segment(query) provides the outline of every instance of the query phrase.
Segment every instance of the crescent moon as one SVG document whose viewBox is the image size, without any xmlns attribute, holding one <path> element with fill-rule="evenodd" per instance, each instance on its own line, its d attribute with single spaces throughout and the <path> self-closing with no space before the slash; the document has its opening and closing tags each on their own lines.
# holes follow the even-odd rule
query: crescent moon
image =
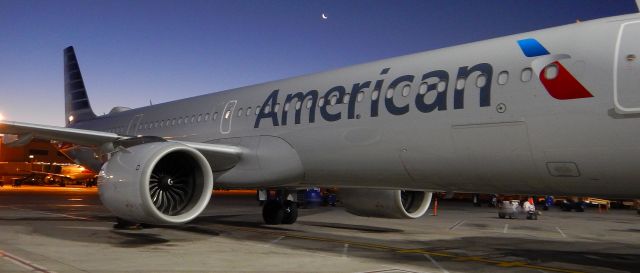
<svg viewBox="0 0 640 273">
<path fill-rule="evenodd" d="M 321 16 L 323 20 L 324 18 L 325 20 L 329 18 L 327 17 L 323 12 Z"/>
</svg>

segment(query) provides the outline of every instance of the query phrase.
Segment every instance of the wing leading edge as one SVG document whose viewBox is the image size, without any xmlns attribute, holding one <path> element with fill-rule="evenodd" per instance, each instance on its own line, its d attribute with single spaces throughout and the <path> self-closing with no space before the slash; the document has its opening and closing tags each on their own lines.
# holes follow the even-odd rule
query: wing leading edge
<svg viewBox="0 0 640 273">
<path fill-rule="evenodd" d="M 116 146 L 118 141 L 125 141 L 133 138 L 116 134 L 90 130 L 70 128 L 10 121 L 0 121 L 0 134 L 10 134 L 19 136 L 18 140 L 7 144 L 13 146 L 19 146 L 28 144 L 32 139 L 49 140 L 64 142 L 92 148 L 101 148 L 105 152 L 110 152 L 114 151 L 113 147 Z M 246 151 L 242 148 L 229 145 L 174 141 L 193 148 L 202 153 L 207 159 L 211 163 L 215 163 L 215 166 L 211 164 L 214 171 L 225 170 L 229 169 L 236 165 Z"/>
</svg>

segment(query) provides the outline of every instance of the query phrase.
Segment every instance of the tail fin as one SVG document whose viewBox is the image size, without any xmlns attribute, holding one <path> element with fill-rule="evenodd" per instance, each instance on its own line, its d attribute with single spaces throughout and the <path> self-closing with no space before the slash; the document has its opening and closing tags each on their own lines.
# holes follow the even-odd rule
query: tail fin
<svg viewBox="0 0 640 273">
<path fill-rule="evenodd" d="M 65 111 L 66 125 L 69 126 L 77 122 L 92 119 L 96 117 L 91 107 L 86 91 L 84 83 L 77 60 L 73 47 L 71 46 L 64 49 L 64 72 L 65 94 Z"/>
</svg>

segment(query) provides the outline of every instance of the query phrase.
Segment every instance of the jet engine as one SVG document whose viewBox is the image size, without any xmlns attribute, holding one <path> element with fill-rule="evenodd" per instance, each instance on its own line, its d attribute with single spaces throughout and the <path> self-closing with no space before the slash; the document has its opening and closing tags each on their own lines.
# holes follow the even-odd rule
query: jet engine
<svg viewBox="0 0 640 273">
<path fill-rule="evenodd" d="M 357 189 L 339 189 L 340 199 L 348 212 L 360 216 L 386 218 L 406 218 L 411 219 L 420 217 L 425 214 L 429 207 L 432 196 L 432 192 L 421 191 L 399 190 L 365 189 Z"/>
<path fill-rule="evenodd" d="M 202 154 L 196 150 L 185 145 L 173 142 L 153 142 L 134 146 L 115 152 L 107 162 L 103 165 L 98 178 L 99 195 L 102 202 L 108 209 L 118 217 L 136 223 L 163 224 L 180 224 L 188 222 L 198 216 L 208 204 L 211 196 L 213 185 L 213 177 L 210 165 Z"/>
</svg>

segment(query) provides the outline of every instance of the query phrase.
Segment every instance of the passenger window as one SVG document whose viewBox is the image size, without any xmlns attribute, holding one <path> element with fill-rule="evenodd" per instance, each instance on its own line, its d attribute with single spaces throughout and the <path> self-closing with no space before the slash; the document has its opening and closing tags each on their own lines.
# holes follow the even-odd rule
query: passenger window
<svg viewBox="0 0 640 273">
<path fill-rule="evenodd" d="M 306 105 L 307 109 L 310 109 L 313 103 L 311 99 L 307 101 L 307 107 Z"/>
<path fill-rule="evenodd" d="M 476 80 L 476 87 L 481 88 L 485 86 L 487 82 L 487 78 L 486 75 L 482 74 L 478 76 Z"/>
<path fill-rule="evenodd" d="M 264 113 L 269 113 L 271 110 L 271 108 L 269 104 L 267 104 L 263 110 Z"/>
<path fill-rule="evenodd" d="M 229 110 L 227 110 L 224 115 L 224 119 L 229 119 L 231 116 L 231 111 Z"/>
<path fill-rule="evenodd" d="M 555 79 L 558 75 L 559 70 L 556 64 L 551 64 L 547 66 L 544 71 L 544 75 L 547 80 L 551 80 Z"/>
<path fill-rule="evenodd" d="M 410 93 L 411 89 L 411 85 L 408 84 L 404 86 L 402 90 L 402 95 L 403 97 L 407 97 Z"/>
<path fill-rule="evenodd" d="M 439 81 L 437 85 L 437 90 L 438 92 L 442 92 L 445 91 L 447 85 L 447 81 Z"/>
<path fill-rule="evenodd" d="M 260 106 L 256 106 L 255 114 L 258 115 L 260 111 Z"/>
<path fill-rule="evenodd" d="M 297 101 L 295 106 L 296 110 L 300 110 L 302 104 L 301 101 Z"/>
<path fill-rule="evenodd" d="M 509 76 L 509 75 L 508 71 L 503 71 L 499 73 L 498 77 L 498 81 L 497 81 L 499 85 L 504 85 L 508 82 Z"/>
<path fill-rule="evenodd" d="M 284 111 L 288 111 L 290 107 L 290 103 L 288 102 L 284 104 Z"/>
<path fill-rule="evenodd" d="M 320 97 L 319 101 L 318 102 L 318 106 L 322 107 L 324 104 L 324 97 Z"/>
<path fill-rule="evenodd" d="M 182 117 L 179 117 L 177 121 L 177 122 L 179 126 L 182 122 Z"/>
<path fill-rule="evenodd" d="M 350 93 L 346 93 L 343 98 L 343 103 L 346 104 L 349 102 L 350 98 Z"/>
<path fill-rule="evenodd" d="M 337 102 L 337 97 L 338 96 L 335 95 L 331 96 L 330 101 L 330 105 L 332 105 L 332 106 L 336 104 Z"/>
<path fill-rule="evenodd" d="M 191 123 L 195 123 L 196 117 L 195 115 L 192 115 L 191 119 Z"/>
<path fill-rule="evenodd" d="M 204 117 L 204 121 L 208 121 L 210 116 L 209 112 L 208 114 L 207 112 Z"/>
<path fill-rule="evenodd" d="M 175 126 L 176 124 L 176 118 L 173 118 L 172 122 L 172 126 Z"/>
<path fill-rule="evenodd" d="M 379 95 L 379 91 L 377 90 L 376 90 L 372 92 L 372 100 L 374 100 L 374 101 L 378 99 Z"/>
<path fill-rule="evenodd" d="M 364 96 L 364 92 L 363 91 L 359 91 L 361 92 L 358 92 L 357 97 L 357 102 L 361 102 L 363 100 Z"/>
<path fill-rule="evenodd" d="M 274 108 L 274 112 L 278 112 L 279 110 L 280 104 L 278 103 L 277 102 Z"/>
<path fill-rule="evenodd" d="M 218 115 L 218 112 L 215 112 L 213 116 L 213 120 L 216 120 Z"/>
<path fill-rule="evenodd" d="M 243 108 L 239 108 L 238 113 L 237 111 L 237 116 L 240 117 L 241 117 L 244 111 L 243 112 Z"/>
<path fill-rule="evenodd" d="M 457 78 L 456 84 L 456 88 L 457 90 L 461 90 L 465 88 L 466 83 L 466 79 L 464 78 L 459 78 L 458 80 Z"/>
<path fill-rule="evenodd" d="M 389 88 L 386 93 L 386 98 L 392 98 L 394 94 L 394 90 L 395 91 L 393 88 Z"/>
<path fill-rule="evenodd" d="M 252 111 L 251 107 L 248 107 L 247 110 L 246 115 L 249 116 L 252 112 Z"/>
<path fill-rule="evenodd" d="M 428 83 L 424 82 L 421 85 L 420 83 L 419 90 L 419 94 L 424 95 L 426 92 L 428 87 Z"/>
<path fill-rule="evenodd" d="M 527 82 L 531 80 L 532 78 L 532 69 L 530 68 L 526 68 L 522 70 L 521 75 L 521 81 L 523 82 Z"/>
<path fill-rule="evenodd" d="M 202 114 L 199 114 L 197 120 L 197 122 L 201 122 L 202 118 Z"/>
</svg>

